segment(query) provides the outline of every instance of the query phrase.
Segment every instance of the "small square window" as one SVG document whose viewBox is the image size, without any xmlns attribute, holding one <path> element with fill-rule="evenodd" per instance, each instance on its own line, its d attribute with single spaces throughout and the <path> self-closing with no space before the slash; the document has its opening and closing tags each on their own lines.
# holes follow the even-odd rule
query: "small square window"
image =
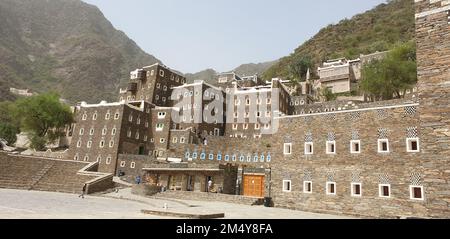
<svg viewBox="0 0 450 239">
<path fill-rule="evenodd" d="M 353 154 L 357 154 L 361 153 L 361 144 L 360 140 L 352 140 L 350 143 L 350 147 L 352 155 Z"/>
<path fill-rule="evenodd" d="M 326 194 L 329 195 L 336 195 L 336 183 L 334 182 L 327 182 L 326 185 Z"/>
<path fill-rule="evenodd" d="M 123 167 L 121 168 L 125 167 L 126 163 L 125 161 L 121 161 L 120 166 L 121 167 Z"/>
<path fill-rule="evenodd" d="M 407 138 L 406 140 L 407 148 L 407 152 L 420 152 L 419 143 L 419 139 L 417 138 Z"/>
<path fill-rule="evenodd" d="M 292 143 L 285 143 L 284 146 L 284 155 L 291 155 L 292 153 Z"/>
<path fill-rule="evenodd" d="M 390 184 L 379 184 L 379 196 L 385 198 L 390 198 L 391 194 L 391 188 Z"/>
<path fill-rule="evenodd" d="M 387 139 L 378 139 L 378 152 L 381 153 L 389 153 L 389 140 Z"/>
<path fill-rule="evenodd" d="M 351 183 L 351 196 L 356 197 L 361 197 L 362 195 L 362 184 L 360 183 Z"/>
<path fill-rule="evenodd" d="M 311 142 L 306 142 L 305 145 L 305 155 L 312 155 L 313 153 L 313 143 Z"/>
<path fill-rule="evenodd" d="M 283 192 L 291 192 L 291 180 L 283 180 Z"/>
<path fill-rule="evenodd" d="M 336 145 L 335 141 L 327 141 L 326 144 L 326 153 L 329 154 L 336 154 Z"/>
<path fill-rule="evenodd" d="M 303 186 L 303 191 L 304 193 L 308 193 L 311 194 L 312 192 L 312 182 L 310 181 L 304 181 Z"/>
<path fill-rule="evenodd" d="M 417 200 L 424 200 L 423 186 L 410 186 L 410 199 Z"/>
</svg>

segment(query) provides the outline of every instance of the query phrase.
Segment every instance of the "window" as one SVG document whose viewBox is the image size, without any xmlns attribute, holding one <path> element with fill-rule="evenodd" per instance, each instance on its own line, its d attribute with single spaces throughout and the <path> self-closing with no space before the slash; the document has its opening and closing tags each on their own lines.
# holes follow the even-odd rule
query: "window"
<svg viewBox="0 0 450 239">
<path fill-rule="evenodd" d="M 390 196 L 391 187 L 390 184 L 379 184 L 379 197 L 388 198 L 390 198 L 391 194 Z"/>
<path fill-rule="evenodd" d="M 362 195 L 362 184 L 360 183 L 351 183 L 351 196 L 356 197 L 361 197 Z"/>
<path fill-rule="evenodd" d="M 162 70 L 161 69 L 159 73 L 161 77 L 164 77 L 164 73 L 166 73 Z"/>
<path fill-rule="evenodd" d="M 378 152 L 381 153 L 389 153 L 389 143 L 388 139 L 378 139 Z"/>
<path fill-rule="evenodd" d="M 111 149 L 114 145 L 114 140 L 110 140 L 109 145 L 109 146 Z"/>
<path fill-rule="evenodd" d="M 236 106 L 240 105 L 240 100 L 239 99 L 235 99 L 235 104 Z"/>
<path fill-rule="evenodd" d="M 184 137 L 180 137 L 180 143 L 185 143 L 185 138 Z"/>
<path fill-rule="evenodd" d="M 98 155 L 97 159 L 96 157 L 96 162 L 101 163 L 101 155 Z"/>
<path fill-rule="evenodd" d="M 209 160 L 214 160 L 214 155 L 213 154 L 209 154 Z"/>
<path fill-rule="evenodd" d="M 158 119 L 161 119 L 165 118 L 166 114 L 166 112 L 158 112 Z"/>
<path fill-rule="evenodd" d="M 130 129 L 127 131 L 127 137 L 130 138 L 132 133 Z"/>
<path fill-rule="evenodd" d="M 156 125 L 156 131 L 163 131 L 164 125 L 165 124 L 159 123 Z"/>
<path fill-rule="evenodd" d="M 351 140 L 350 145 L 350 150 L 352 154 L 357 154 L 361 153 L 361 145 L 360 140 Z"/>
<path fill-rule="evenodd" d="M 312 182 L 310 181 L 304 181 L 303 186 L 303 191 L 304 193 L 308 193 L 311 194 L 312 192 Z"/>
<path fill-rule="evenodd" d="M 284 155 L 291 155 L 292 153 L 292 143 L 285 143 L 284 146 L 284 151 L 283 149 Z"/>
<path fill-rule="evenodd" d="M 84 161 L 89 161 L 89 156 L 87 154 L 84 158 Z"/>
<path fill-rule="evenodd" d="M 167 86 L 163 86 L 163 91 L 167 91 Z"/>
<path fill-rule="evenodd" d="M 166 97 L 162 97 L 162 101 L 165 102 L 166 102 Z"/>
<path fill-rule="evenodd" d="M 246 101 L 246 105 L 250 105 L 250 99 L 247 98 Z"/>
<path fill-rule="evenodd" d="M 129 116 L 129 122 L 132 122 L 133 120 L 133 115 L 131 113 Z"/>
<path fill-rule="evenodd" d="M 91 148 L 92 144 L 92 141 L 88 141 L 87 144 L 87 148 Z"/>
<path fill-rule="evenodd" d="M 113 128 L 111 134 L 114 135 L 115 135 L 117 130 L 115 129 L 117 128 Z"/>
<path fill-rule="evenodd" d="M 419 139 L 417 138 L 407 138 L 406 140 L 407 148 L 407 152 L 420 152 L 419 143 Z"/>
<path fill-rule="evenodd" d="M 149 123 L 147 122 L 145 122 L 145 127 L 148 128 L 149 127 Z"/>
<path fill-rule="evenodd" d="M 329 154 L 336 154 L 336 147 L 335 143 L 336 145 L 335 141 L 327 141 L 326 144 L 326 153 Z"/>
<path fill-rule="evenodd" d="M 238 124 L 233 124 L 233 130 L 237 130 L 238 128 Z"/>
<path fill-rule="evenodd" d="M 160 138 L 160 143 L 165 143 L 165 139 L 164 138 Z"/>
<path fill-rule="evenodd" d="M 81 128 L 79 132 L 79 135 L 84 135 L 84 128 Z"/>
<path fill-rule="evenodd" d="M 177 137 L 174 137 L 173 139 L 173 143 L 177 143 L 178 140 Z"/>
<path fill-rule="evenodd" d="M 107 164 L 109 164 L 107 165 L 111 164 L 111 159 L 113 159 L 109 156 L 108 158 L 107 156 L 106 163 Z"/>
<path fill-rule="evenodd" d="M 74 160 L 77 161 L 79 160 L 79 155 L 77 154 L 74 156 Z"/>
<path fill-rule="evenodd" d="M 135 139 L 139 139 L 140 137 L 140 136 L 139 132 L 136 132 Z"/>
<path fill-rule="evenodd" d="M 97 118 L 97 113 L 94 113 L 93 116 L 93 118 L 91 119 L 96 120 Z"/>
<path fill-rule="evenodd" d="M 110 113 L 108 112 L 105 116 L 105 120 L 109 120 L 110 118 Z"/>
<path fill-rule="evenodd" d="M 119 113 L 115 113 L 114 118 L 115 120 L 119 119 L 120 116 Z"/>
<path fill-rule="evenodd" d="M 267 104 L 271 104 L 271 98 L 268 98 L 266 101 Z"/>
<path fill-rule="evenodd" d="M 411 184 L 410 189 L 410 199 L 417 200 L 424 200 L 423 190 L 423 186 L 412 186 Z"/>
<path fill-rule="evenodd" d="M 135 162 L 131 162 L 130 167 L 130 168 L 134 169 L 135 167 Z"/>
<path fill-rule="evenodd" d="M 242 154 L 239 159 L 241 162 L 244 162 L 245 158 Z"/>
<path fill-rule="evenodd" d="M 89 133 L 90 135 L 94 135 L 94 128 L 91 128 Z"/>
<path fill-rule="evenodd" d="M 291 180 L 283 180 L 283 189 L 282 187 L 283 192 L 291 192 Z"/>
<path fill-rule="evenodd" d="M 83 121 L 87 119 L 87 114 L 83 114 L 82 119 Z"/>
<path fill-rule="evenodd" d="M 77 143 L 77 147 L 80 148 L 82 144 L 82 141 L 80 139 Z"/>
<path fill-rule="evenodd" d="M 260 124 L 258 123 L 255 124 L 255 129 L 258 130 L 260 129 Z"/>
<path fill-rule="evenodd" d="M 99 146 L 101 148 L 103 148 L 105 145 L 105 141 L 103 140 L 101 140 Z"/>
<path fill-rule="evenodd" d="M 144 137 L 144 141 L 147 142 L 148 138 L 148 136 L 146 134 Z"/>
<path fill-rule="evenodd" d="M 107 133 L 107 128 L 106 127 L 102 129 L 102 135 L 106 135 Z"/>
<path fill-rule="evenodd" d="M 121 161 L 120 166 L 121 167 L 123 167 L 121 168 L 125 167 L 126 163 L 125 161 Z"/>
<path fill-rule="evenodd" d="M 232 157 L 232 161 L 236 161 L 236 155 L 233 155 Z"/>
<path fill-rule="evenodd" d="M 326 194 L 329 195 L 336 195 L 336 183 L 334 182 L 327 182 L 326 185 Z"/>
<path fill-rule="evenodd" d="M 151 74 L 149 75 L 153 76 L 154 74 L 154 70 L 151 70 Z"/>
<path fill-rule="evenodd" d="M 225 155 L 225 161 L 229 161 L 229 155 Z"/>
<path fill-rule="evenodd" d="M 137 121 L 137 125 L 140 125 L 141 120 L 138 116 Z"/>
<path fill-rule="evenodd" d="M 305 142 L 305 155 L 312 155 L 313 153 L 313 143 L 311 142 Z"/>
<path fill-rule="evenodd" d="M 264 127 L 266 129 L 270 129 L 270 124 L 265 124 Z"/>
</svg>

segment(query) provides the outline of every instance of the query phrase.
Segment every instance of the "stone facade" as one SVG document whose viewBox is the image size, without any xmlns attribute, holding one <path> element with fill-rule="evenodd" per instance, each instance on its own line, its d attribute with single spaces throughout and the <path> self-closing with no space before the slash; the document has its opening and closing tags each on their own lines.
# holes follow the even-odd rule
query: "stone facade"
<svg viewBox="0 0 450 239">
<path fill-rule="evenodd" d="M 146 182 L 166 187 L 171 190 L 194 191 L 205 191 L 207 182 L 211 176 L 224 193 L 273 197 L 274 206 L 319 212 L 350 214 L 360 216 L 393 218 L 400 217 L 435 217 L 450 218 L 449 180 L 450 130 L 450 79 L 449 64 L 450 48 L 449 1 L 416 0 L 417 52 L 419 84 L 417 94 L 405 99 L 372 103 L 347 102 L 295 105 L 301 98 L 292 96 L 282 80 L 274 79 L 268 86 L 239 87 L 235 84 L 224 93 L 260 94 L 265 92 L 276 93 L 279 100 L 277 110 L 273 107 L 268 110 L 277 127 L 264 137 L 252 137 L 259 132 L 245 130 L 239 121 L 237 129 L 230 117 L 225 126 L 225 134 L 212 134 L 205 124 L 195 125 L 173 124 L 168 114 L 180 110 L 157 102 L 152 90 L 146 93 L 138 93 L 142 87 L 143 75 L 152 75 L 150 70 L 139 70 L 132 73 L 133 83 L 129 90 L 135 98 L 141 94 L 155 105 L 168 107 L 153 107 L 149 112 L 135 113 L 132 106 L 124 102 L 117 105 L 85 109 L 81 107 L 78 117 L 86 113 L 90 118 L 95 112 L 103 114 L 108 110 L 120 113 L 121 133 L 117 139 L 121 145 L 108 151 L 117 157 L 126 178 L 131 181 L 137 175 L 143 176 Z M 127 139 L 126 133 L 140 128 L 134 124 L 127 123 L 127 118 L 131 114 L 145 118 L 151 127 L 147 131 L 149 143 Z M 86 141 L 85 136 L 73 136 L 70 157 L 87 155 L 90 149 L 79 149 L 72 147 L 79 140 Z M 236 81 L 236 74 L 226 74 L 218 84 Z M 228 104 L 235 109 L 240 104 L 248 105 L 245 97 L 239 104 L 233 96 Z M 83 122 L 78 120 L 74 133 L 81 127 L 90 128 L 95 122 Z M 200 141 L 197 133 L 205 130 L 206 141 Z M 245 107 L 244 114 L 256 113 L 249 107 Z M 101 131 L 103 123 L 93 127 Z M 170 85 L 170 78 L 160 84 Z M 249 105 L 259 101 L 257 96 L 255 101 L 249 100 Z M 262 186 L 258 191 L 247 189 Z M 165 112 L 166 116 L 161 118 L 160 112 Z M 190 89 L 188 84 L 181 88 Z M 145 155 L 138 155 L 143 150 Z M 204 87 L 199 92 L 204 93 Z"/>
</svg>

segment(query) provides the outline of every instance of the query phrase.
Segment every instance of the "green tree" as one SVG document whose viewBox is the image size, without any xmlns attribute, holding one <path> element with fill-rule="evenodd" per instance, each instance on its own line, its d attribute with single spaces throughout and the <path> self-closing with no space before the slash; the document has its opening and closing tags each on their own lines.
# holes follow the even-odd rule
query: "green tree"
<svg viewBox="0 0 450 239">
<path fill-rule="evenodd" d="M 331 89 L 324 87 L 323 87 L 320 92 L 322 97 L 325 101 L 332 101 L 337 99 L 337 95 L 333 93 Z"/>
<path fill-rule="evenodd" d="M 13 125 L 9 123 L 0 123 L 0 139 L 3 139 L 7 141 L 8 145 L 11 145 L 15 143 L 17 139 L 17 136 L 16 136 L 19 132 L 18 128 Z"/>
<path fill-rule="evenodd" d="M 309 68 L 310 69 L 311 69 L 313 65 L 312 60 L 310 56 L 296 56 L 292 61 L 289 66 L 289 70 L 291 77 L 291 81 L 298 82 L 306 80 L 306 76 Z"/>
<path fill-rule="evenodd" d="M 19 132 L 19 123 L 16 117 L 14 116 L 15 106 L 13 102 L 0 102 L 0 138 L 5 140 L 7 141 L 9 145 L 11 145 L 15 143 L 17 139 L 16 134 L 20 133 Z"/>
<path fill-rule="evenodd" d="M 417 74 L 416 53 L 415 42 L 408 42 L 406 43 L 400 44 L 393 48 L 384 59 L 372 62 L 363 67 L 361 87 L 362 91 L 366 93 L 374 100 L 387 100 L 395 98 L 402 98 L 408 89 L 412 89 L 417 82 Z"/>
<path fill-rule="evenodd" d="M 63 135 L 65 126 L 73 122 L 74 121 L 72 112 L 68 106 L 60 102 L 58 93 L 49 93 L 20 99 L 16 103 L 16 114 L 20 121 L 21 130 L 28 132 L 32 135 L 31 144 L 34 149 L 42 149 L 46 143 L 52 142 Z"/>
</svg>

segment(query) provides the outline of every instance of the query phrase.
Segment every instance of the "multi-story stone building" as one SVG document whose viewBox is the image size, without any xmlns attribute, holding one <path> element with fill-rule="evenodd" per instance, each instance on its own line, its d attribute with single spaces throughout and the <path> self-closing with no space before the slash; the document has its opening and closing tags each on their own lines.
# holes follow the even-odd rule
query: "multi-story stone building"
<svg viewBox="0 0 450 239">
<path fill-rule="evenodd" d="M 267 137 L 229 137 L 238 134 L 256 135 L 256 131 L 247 132 L 241 126 L 247 122 L 238 122 L 238 130 L 234 128 L 233 118 L 226 117 L 225 134 L 206 134 L 207 144 L 198 140 L 197 133 L 203 130 L 203 125 L 185 125 L 172 122 L 168 117 L 169 112 L 181 113 L 184 107 L 157 107 L 150 103 L 123 102 L 80 107 L 73 133 L 70 157 L 77 159 L 92 158 L 99 154 L 111 154 L 117 161 L 115 166 L 102 166 L 107 170 L 118 168 L 129 176 L 143 175 L 146 183 L 163 186 L 170 190 L 206 192 L 212 189 L 206 186 L 211 179 L 215 184 L 213 191 L 261 198 L 271 197 L 275 206 L 311 211 L 375 217 L 450 217 L 449 183 L 450 101 L 449 67 L 450 63 L 450 1 L 416 0 L 416 27 L 419 86 L 417 97 L 381 102 L 358 104 L 347 102 L 305 105 L 310 111 L 299 114 L 293 112 L 291 103 L 301 99 L 291 96 L 285 86 L 278 80 L 273 80 L 270 86 L 230 88 L 226 113 L 234 114 L 238 106 L 245 106 L 242 114 L 259 114 L 250 106 L 267 103 L 259 101 L 261 94 L 269 93 L 271 101 L 278 97 L 277 106 L 268 110 L 277 126 Z M 205 88 L 215 88 L 200 82 L 172 89 L 185 89 L 190 100 L 196 94 L 195 86 L 201 86 L 198 94 L 205 94 Z M 118 143 L 103 153 L 102 148 L 92 146 L 112 139 Z M 103 135 L 102 129 L 115 128 L 120 135 Z M 146 141 L 140 138 L 141 132 L 146 132 L 154 141 Z M 114 120 L 105 120 L 109 111 L 112 116 L 118 114 L 117 125 Z M 149 128 L 137 124 L 137 117 L 149 123 Z M 239 94 L 250 95 L 254 93 L 254 100 L 245 97 L 240 100 Z M 77 135 L 81 128 L 85 130 L 83 134 Z M 157 157 L 149 155 L 154 150 Z M 90 148 L 85 145 L 92 140 Z"/>
<path fill-rule="evenodd" d="M 388 52 L 386 51 L 384 52 L 378 52 L 366 55 L 361 54 L 359 58 L 352 60 L 348 60 L 344 58 L 329 60 L 323 63 L 322 67 L 318 68 L 320 87 L 330 89 L 334 94 L 343 93 L 357 92 L 362 73 L 362 68 L 367 64 L 375 60 L 380 60 L 386 57 Z"/>
<path fill-rule="evenodd" d="M 125 100 L 127 101 L 144 100 L 152 103 L 158 106 L 170 106 L 171 88 L 182 85 L 186 82 L 186 78 L 165 66 L 159 63 L 138 69 L 130 73 L 130 80 L 127 89 L 124 90 L 120 89 L 119 101 Z"/>
</svg>

